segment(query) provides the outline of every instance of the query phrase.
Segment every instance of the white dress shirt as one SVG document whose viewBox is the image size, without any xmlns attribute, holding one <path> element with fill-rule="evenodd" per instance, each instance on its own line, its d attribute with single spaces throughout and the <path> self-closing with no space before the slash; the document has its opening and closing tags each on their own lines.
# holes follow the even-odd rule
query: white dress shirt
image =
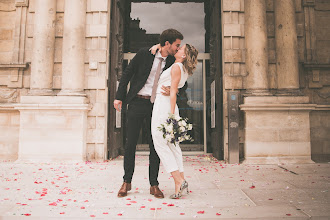
<svg viewBox="0 0 330 220">
<path fill-rule="evenodd" d="M 162 57 L 160 52 L 158 51 L 155 56 L 151 70 L 148 78 L 144 86 L 137 94 L 140 95 L 147 96 L 151 96 L 152 92 L 152 88 L 154 83 L 155 76 L 156 74 L 157 68 L 161 59 L 158 58 L 163 58 L 161 69 L 163 70 L 163 67 L 164 69 L 166 62 L 166 58 L 168 57 Z"/>
</svg>

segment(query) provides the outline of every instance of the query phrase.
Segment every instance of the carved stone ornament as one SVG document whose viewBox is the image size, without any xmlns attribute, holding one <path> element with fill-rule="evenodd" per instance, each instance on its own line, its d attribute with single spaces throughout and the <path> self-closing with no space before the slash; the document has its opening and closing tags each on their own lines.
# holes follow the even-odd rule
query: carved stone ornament
<svg viewBox="0 0 330 220">
<path fill-rule="evenodd" d="M 330 87 L 324 87 L 321 89 L 316 91 L 316 92 L 320 98 L 327 99 L 330 97 Z"/>
<path fill-rule="evenodd" d="M 307 7 L 314 7 L 315 5 L 315 0 L 304 0 L 303 3 L 304 6 Z"/>
<path fill-rule="evenodd" d="M 18 7 L 28 7 L 29 3 L 29 0 L 15 0 L 15 6 Z"/>
<path fill-rule="evenodd" d="M 0 89 L 0 103 L 16 103 L 17 101 L 18 94 L 17 89 Z"/>
</svg>

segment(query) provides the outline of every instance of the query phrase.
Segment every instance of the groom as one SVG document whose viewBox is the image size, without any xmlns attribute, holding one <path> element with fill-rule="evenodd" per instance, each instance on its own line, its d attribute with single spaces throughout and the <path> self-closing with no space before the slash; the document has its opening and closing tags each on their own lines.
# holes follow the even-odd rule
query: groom
<svg viewBox="0 0 330 220">
<path fill-rule="evenodd" d="M 173 57 L 178 50 L 183 39 L 183 35 L 178 31 L 174 29 L 166 29 L 160 36 L 161 51 L 159 51 L 154 55 L 150 53 L 149 48 L 144 48 L 138 51 L 125 70 L 122 75 L 114 102 L 114 108 L 118 111 L 120 111 L 124 102 L 128 104 L 127 119 L 127 142 L 125 146 L 124 165 L 124 169 L 125 173 L 123 177 L 123 183 L 118 193 L 118 197 L 123 197 L 127 196 L 127 191 L 131 191 L 131 182 L 133 175 L 135 164 L 135 160 L 136 146 L 142 124 L 144 120 L 146 120 L 147 128 L 147 133 L 150 151 L 149 160 L 149 171 L 150 193 L 157 198 L 165 198 L 158 186 L 158 176 L 160 160 L 154 148 L 154 147 L 151 135 L 151 118 L 154 99 L 160 73 L 169 67 L 174 63 L 175 58 Z M 130 88 L 128 93 L 126 96 L 127 86 L 130 81 Z M 169 95 L 169 90 L 164 90 L 164 95 Z"/>
</svg>

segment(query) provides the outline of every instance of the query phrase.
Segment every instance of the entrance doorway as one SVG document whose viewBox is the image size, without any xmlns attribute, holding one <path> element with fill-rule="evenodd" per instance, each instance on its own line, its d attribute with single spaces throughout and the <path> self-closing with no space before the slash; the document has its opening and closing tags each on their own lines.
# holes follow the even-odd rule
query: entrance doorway
<svg viewBox="0 0 330 220">
<path fill-rule="evenodd" d="M 222 88 L 221 29 L 220 2 L 216 0 L 182 1 L 178 0 L 174 1 L 165 0 L 161 1 L 148 1 L 123 0 L 119 1 L 112 1 L 111 22 L 111 32 L 109 86 L 109 124 L 108 145 L 109 159 L 124 153 L 126 110 L 125 105 L 121 113 L 115 112 L 112 106 L 117 86 L 123 71 L 139 49 L 145 47 L 150 47 L 159 42 L 160 33 L 167 28 L 173 28 L 178 30 L 185 36 L 181 44 L 188 43 L 195 46 L 199 52 L 197 69 L 180 92 L 177 101 L 181 117 L 187 117 L 193 125 L 193 131 L 191 135 L 195 141 L 183 143 L 180 146 L 185 154 L 194 152 L 200 154 L 211 153 L 218 159 L 223 159 L 222 100 Z M 137 151 L 149 151 L 147 141 L 145 126 L 142 127 L 137 147 Z"/>
</svg>

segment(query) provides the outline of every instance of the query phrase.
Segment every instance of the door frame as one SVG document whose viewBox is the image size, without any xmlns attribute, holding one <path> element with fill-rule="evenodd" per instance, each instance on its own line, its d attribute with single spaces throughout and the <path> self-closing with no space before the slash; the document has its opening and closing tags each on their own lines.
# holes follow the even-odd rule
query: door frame
<svg viewBox="0 0 330 220">
<path fill-rule="evenodd" d="M 109 55 L 108 100 L 108 119 L 107 146 L 108 158 L 114 158 L 124 153 L 123 138 L 124 132 L 125 118 L 123 117 L 118 118 L 120 114 L 117 113 L 112 106 L 118 84 L 118 78 L 120 77 L 116 71 L 118 70 L 118 64 L 122 64 L 125 59 L 129 60 L 133 58 L 135 54 L 131 53 L 123 53 L 124 49 L 124 45 L 121 45 L 122 51 L 121 55 L 119 50 L 120 44 L 120 40 L 113 32 L 116 28 L 116 18 L 113 18 L 121 13 L 122 25 L 124 36 L 120 36 L 123 41 L 126 37 L 125 34 L 125 19 L 127 19 L 127 12 L 124 10 L 130 10 L 130 4 L 133 2 L 150 2 L 152 1 L 122 0 L 112 0 L 111 3 L 110 19 L 109 40 Z M 224 118 L 223 109 L 223 86 L 222 82 L 223 72 L 223 61 L 222 57 L 223 53 L 222 46 L 223 39 L 222 28 L 222 22 L 221 18 L 222 12 L 221 8 L 222 1 L 214 0 L 198 0 L 204 3 L 204 7 L 208 4 L 212 3 L 216 5 L 219 19 L 217 23 L 218 25 L 219 36 L 215 51 L 217 54 L 217 58 L 222 58 L 215 63 L 221 64 L 217 69 L 218 78 L 216 81 L 216 94 L 217 100 L 215 104 L 217 109 L 216 120 L 217 133 L 216 138 L 210 136 L 212 145 L 216 145 L 217 151 L 212 147 L 212 153 L 208 152 L 207 124 L 206 79 L 206 60 L 214 59 L 212 53 L 199 53 L 198 60 L 202 61 L 203 67 L 203 125 L 204 129 L 203 133 L 204 139 L 204 150 L 196 152 L 183 151 L 185 155 L 206 154 L 211 154 L 218 159 L 224 159 L 224 126 L 223 122 Z M 154 2 L 183 2 L 180 0 L 154 0 Z M 210 24 L 212 18 L 207 22 Z M 117 48 L 118 52 L 115 52 L 115 48 Z M 204 39 L 210 41 L 210 39 Z"/>
</svg>

